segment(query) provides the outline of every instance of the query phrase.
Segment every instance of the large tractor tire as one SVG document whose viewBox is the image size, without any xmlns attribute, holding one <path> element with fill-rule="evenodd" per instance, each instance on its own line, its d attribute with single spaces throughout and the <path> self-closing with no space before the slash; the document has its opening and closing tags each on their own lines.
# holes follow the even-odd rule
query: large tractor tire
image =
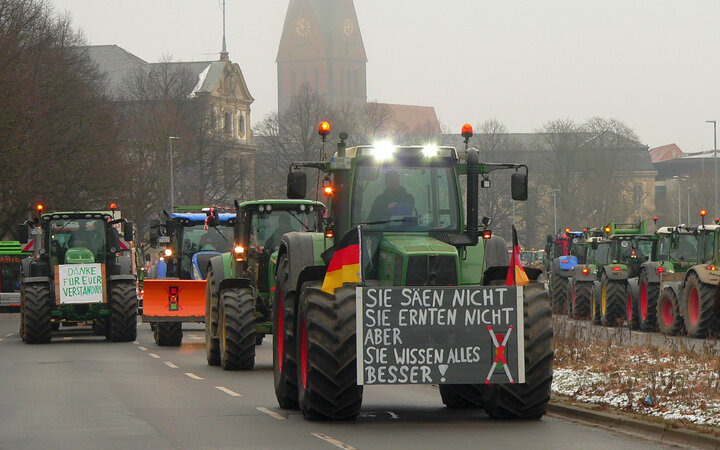
<svg viewBox="0 0 720 450">
<path fill-rule="evenodd" d="M 591 323 L 595 325 L 601 325 L 600 302 L 600 293 L 599 295 L 600 283 L 598 282 L 593 282 L 593 287 L 591 300 L 590 305 L 591 309 L 590 316 Z"/>
<path fill-rule="evenodd" d="M 489 416 L 494 419 L 539 419 L 545 414 L 547 404 L 550 399 L 551 386 L 553 375 L 553 329 L 549 297 L 540 284 L 529 284 L 524 287 L 524 332 L 526 383 L 522 384 L 497 384 L 489 385 L 483 400 L 484 407 Z"/>
<path fill-rule="evenodd" d="M 484 407 L 483 401 L 483 397 L 487 395 L 490 388 L 488 385 L 478 384 L 473 385 L 465 384 L 441 384 L 439 388 L 443 404 L 450 409 L 479 409 Z"/>
<path fill-rule="evenodd" d="M 50 311 L 54 302 L 50 295 L 50 291 L 48 285 L 38 284 L 32 284 L 24 287 L 24 297 L 23 301 L 25 342 L 30 344 L 47 343 L 51 341 L 52 333 L 52 327 Z"/>
<path fill-rule="evenodd" d="M 638 330 L 640 326 L 639 319 L 639 310 L 638 299 L 633 297 L 631 288 L 629 284 L 626 284 L 624 296 L 626 299 L 625 318 L 628 329 L 633 330 Z"/>
<path fill-rule="evenodd" d="M 683 329 L 683 319 L 681 315 L 679 302 L 672 288 L 666 288 L 661 291 L 656 304 L 656 314 L 657 322 L 656 327 L 661 334 L 673 336 L 680 334 Z"/>
<path fill-rule="evenodd" d="M 276 287 L 273 304 L 273 369 L 275 393 L 280 407 L 286 409 L 298 409 L 298 399 L 296 349 L 295 331 L 297 302 L 294 293 L 285 291 L 285 283 L 289 273 L 287 255 L 279 257 L 275 282 Z"/>
<path fill-rule="evenodd" d="M 321 292 L 319 283 L 307 283 L 301 291 L 297 316 L 297 325 L 298 397 L 300 409 L 306 419 L 339 420 L 356 418 L 360 411 L 363 394 L 363 387 L 357 385 L 356 360 L 356 301 L 354 285 L 346 285 L 336 290 L 334 296 Z"/>
<path fill-rule="evenodd" d="M 575 282 L 573 290 L 572 308 L 571 309 L 573 318 L 585 320 L 590 316 L 591 310 L 591 305 L 593 286 L 593 282 Z"/>
<path fill-rule="evenodd" d="M 137 294 L 134 282 L 117 282 L 112 284 L 110 295 L 110 304 L 111 312 L 109 318 L 109 340 L 116 342 L 126 342 L 135 340 L 137 337 Z"/>
<path fill-rule="evenodd" d="M 212 267 L 209 267 L 207 273 L 206 296 L 205 321 L 205 339 L 206 357 L 208 365 L 212 366 L 216 366 L 220 365 L 220 351 L 218 335 L 219 297 L 217 292 L 213 289 L 214 283 L 214 275 Z"/>
<path fill-rule="evenodd" d="M 610 280 L 607 276 L 603 274 L 601 282 L 600 312 L 601 318 L 601 325 L 609 327 L 618 326 L 621 321 L 625 319 L 625 302 L 626 304 L 625 290 L 626 282 L 617 280 Z"/>
<path fill-rule="evenodd" d="M 107 336 L 108 334 L 107 319 L 103 318 L 99 318 L 94 320 L 93 320 L 92 324 L 93 334 L 100 336 Z"/>
<path fill-rule="evenodd" d="M 183 336 L 182 326 L 182 322 L 160 322 L 155 324 L 154 337 L 156 344 L 160 346 L 174 346 L 176 347 L 181 345 Z"/>
<path fill-rule="evenodd" d="M 658 308 L 657 305 L 659 293 L 659 283 L 649 283 L 648 278 L 647 271 L 643 269 L 640 274 L 639 279 L 639 313 L 638 318 L 641 331 L 655 331 L 658 322 L 657 315 Z"/>
<path fill-rule="evenodd" d="M 717 334 L 720 330 L 720 322 L 714 314 L 712 309 L 715 290 L 716 286 L 701 282 L 695 273 L 689 273 L 686 279 L 683 291 L 682 298 L 685 308 L 684 321 L 688 336 L 698 338 L 704 338 L 710 335 Z"/>
<path fill-rule="evenodd" d="M 558 273 L 553 273 L 551 277 L 552 291 L 552 311 L 555 313 L 560 313 L 566 310 L 566 304 L 568 300 L 569 284 L 569 279 L 561 277 Z"/>
<path fill-rule="evenodd" d="M 220 294 L 221 306 L 218 326 L 219 330 L 220 364 L 224 370 L 253 370 L 255 362 L 255 326 L 256 322 L 255 311 L 255 299 L 251 288 L 231 288 L 222 290 Z"/>
<path fill-rule="evenodd" d="M 19 334 L 23 343 L 26 339 L 25 334 L 25 319 L 24 314 L 25 316 L 24 309 L 24 302 L 21 302 L 20 309 L 20 319 Z"/>
</svg>

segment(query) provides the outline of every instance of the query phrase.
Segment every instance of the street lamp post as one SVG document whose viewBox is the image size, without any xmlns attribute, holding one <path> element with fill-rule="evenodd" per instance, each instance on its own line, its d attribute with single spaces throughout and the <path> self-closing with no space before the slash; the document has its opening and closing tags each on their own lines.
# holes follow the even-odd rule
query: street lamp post
<svg viewBox="0 0 720 450">
<path fill-rule="evenodd" d="M 172 141 L 181 139 L 178 137 L 172 136 L 168 136 L 168 147 L 170 163 L 170 203 L 171 213 L 174 209 L 174 169 L 173 150 Z"/>
<path fill-rule="evenodd" d="M 559 193 L 559 189 L 554 189 L 552 190 L 553 200 L 554 220 L 554 229 L 553 233 L 556 233 L 558 229 L 557 224 L 557 212 L 556 201 L 557 193 Z"/>
<path fill-rule="evenodd" d="M 713 148 L 714 152 L 714 208 L 715 216 L 718 217 L 718 177 L 717 154 L 717 120 L 708 120 L 707 123 L 712 123 L 714 131 L 714 144 Z"/>
</svg>

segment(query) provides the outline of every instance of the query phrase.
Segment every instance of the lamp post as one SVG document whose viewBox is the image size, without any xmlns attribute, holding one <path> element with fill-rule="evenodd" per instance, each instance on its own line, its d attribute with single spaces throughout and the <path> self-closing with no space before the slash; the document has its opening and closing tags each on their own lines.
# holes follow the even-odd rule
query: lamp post
<svg viewBox="0 0 720 450">
<path fill-rule="evenodd" d="M 170 163 L 170 203 L 171 213 L 174 209 L 174 169 L 173 150 L 172 141 L 181 139 L 178 137 L 172 136 L 168 136 L 168 147 Z"/>
<path fill-rule="evenodd" d="M 558 193 L 560 192 L 559 189 L 553 189 L 552 192 L 553 200 L 554 220 L 554 229 L 553 234 L 557 232 L 558 228 L 557 225 L 557 215 L 556 198 Z"/>
<path fill-rule="evenodd" d="M 718 177 L 717 154 L 717 120 L 709 120 L 705 123 L 712 123 L 714 131 L 714 144 L 713 148 L 714 152 L 714 208 L 715 216 L 718 216 Z"/>
<path fill-rule="evenodd" d="M 680 186 L 681 177 L 677 176 L 673 176 L 672 178 L 676 181 L 677 185 L 678 199 L 678 224 L 679 226 L 682 222 L 681 217 L 681 184 Z"/>
</svg>

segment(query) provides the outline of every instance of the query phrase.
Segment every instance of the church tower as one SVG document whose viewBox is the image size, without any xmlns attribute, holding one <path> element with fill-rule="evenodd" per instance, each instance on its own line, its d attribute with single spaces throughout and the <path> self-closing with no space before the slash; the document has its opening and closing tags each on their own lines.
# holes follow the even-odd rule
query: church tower
<svg viewBox="0 0 720 450">
<path fill-rule="evenodd" d="M 303 84 L 307 83 L 313 91 L 323 96 L 331 106 L 338 106 L 348 102 L 355 103 L 365 103 L 367 99 L 366 68 L 367 59 L 353 0 L 290 0 L 277 56 L 279 112 L 284 111 L 289 105 L 293 96 L 299 92 Z"/>
</svg>

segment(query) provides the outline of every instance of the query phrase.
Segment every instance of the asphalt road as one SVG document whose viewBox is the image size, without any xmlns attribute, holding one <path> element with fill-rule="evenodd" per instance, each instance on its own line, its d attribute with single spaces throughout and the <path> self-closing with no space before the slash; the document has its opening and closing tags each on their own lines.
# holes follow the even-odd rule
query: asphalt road
<svg viewBox="0 0 720 450">
<path fill-rule="evenodd" d="M 353 422 L 331 423 L 305 421 L 299 413 L 278 409 L 272 386 L 272 348 L 268 338 L 257 350 L 256 370 L 252 372 L 230 372 L 206 365 L 202 325 L 188 325 L 181 348 L 156 347 L 148 325 L 141 325 L 137 343 L 111 343 L 92 335 L 89 327 L 63 328 L 55 334 L 50 345 L 26 345 L 18 337 L 19 314 L 0 314 L 0 448 L 16 449 L 27 448 L 301 448 L 486 448 L 503 449 L 526 448 L 656 448 L 656 444 L 630 436 L 549 416 L 539 421 L 521 422 L 492 420 L 480 411 L 450 411 L 443 407 L 438 390 L 432 386 L 366 387 L 361 417 Z"/>
</svg>

